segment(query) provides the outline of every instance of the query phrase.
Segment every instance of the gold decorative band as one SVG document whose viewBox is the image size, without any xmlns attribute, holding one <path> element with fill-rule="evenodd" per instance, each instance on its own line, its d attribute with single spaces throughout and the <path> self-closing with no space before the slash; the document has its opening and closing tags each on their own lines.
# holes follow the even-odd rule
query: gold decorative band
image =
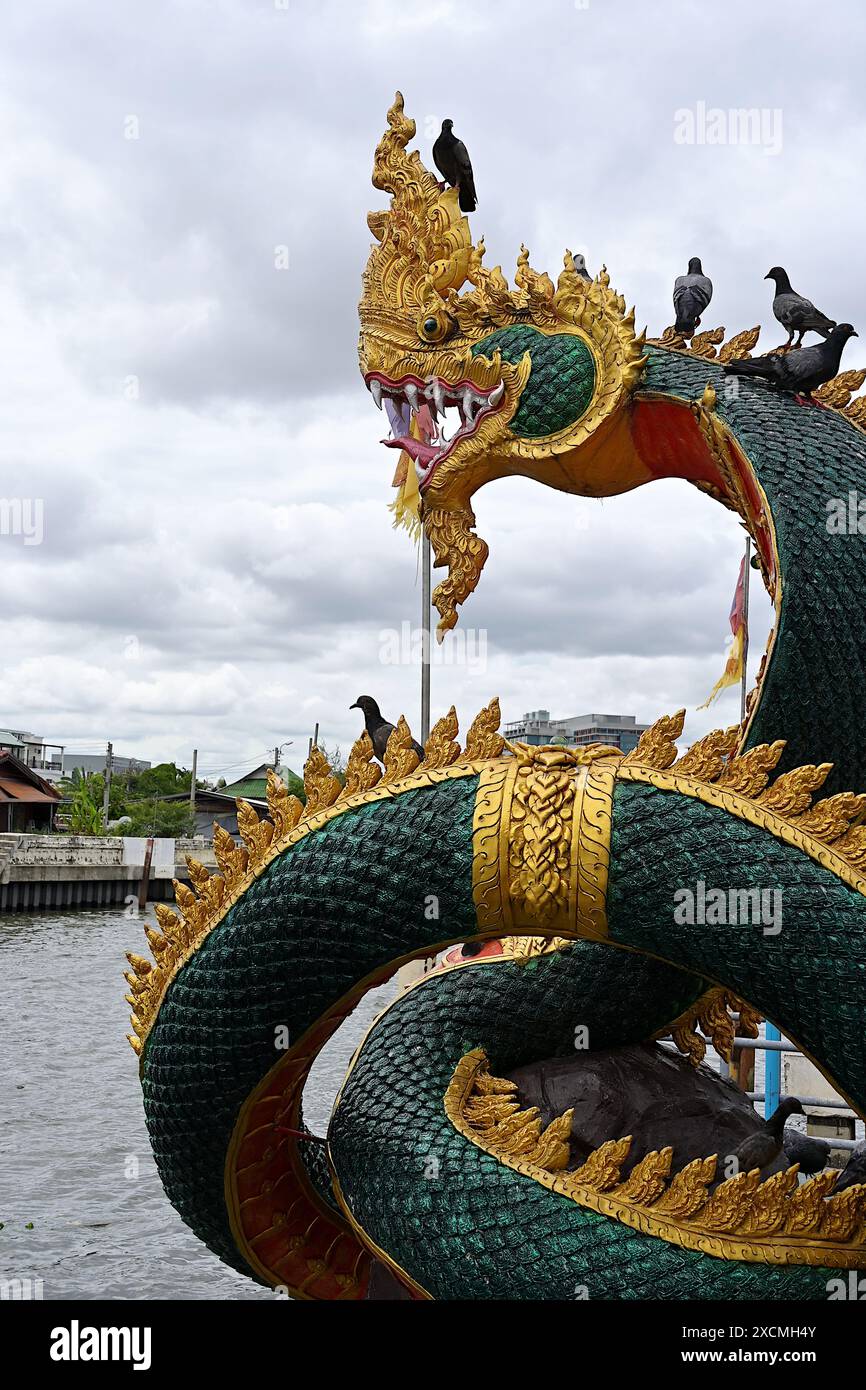
<svg viewBox="0 0 866 1390">
<path fill-rule="evenodd" d="M 606 897 L 609 870 L 613 791 L 617 762 L 610 749 L 570 749 L 559 746 L 531 747 L 520 744 L 509 746 L 513 755 L 481 770 L 473 824 L 473 897 L 480 927 L 506 934 L 522 930 L 546 928 L 545 941 L 555 942 L 554 932 L 597 940 L 607 938 Z"/>
<path fill-rule="evenodd" d="M 569 918 L 576 926 L 581 937 L 603 941 L 608 935 L 606 903 L 609 872 L 613 792 L 616 774 L 615 769 L 604 769 L 591 765 L 579 770 L 576 786 L 572 840 L 572 868 L 569 905 Z"/>
<path fill-rule="evenodd" d="M 513 928 L 513 914 L 508 888 L 508 827 L 510 822 L 512 793 L 518 765 L 514 759 L 501 759 L 481 768 L 473 818 L 472 874 L 474 903 L 480 928 L 494 930 L 505 935 Z"/>
</svg>

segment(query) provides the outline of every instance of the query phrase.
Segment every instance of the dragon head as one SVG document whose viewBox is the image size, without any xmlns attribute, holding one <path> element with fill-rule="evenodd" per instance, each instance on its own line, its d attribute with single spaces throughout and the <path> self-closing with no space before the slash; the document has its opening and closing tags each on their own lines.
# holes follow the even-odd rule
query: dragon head
<svg viewBox="0 0 866 1390">
<path fill-rule="evenodd" d="M 467 219 L 459 210 L 457 189 L 445 189 L 407 146 L 416 129 L 398 92 L 374 160 L 373 185 L 391 194 L 390 208 L 369 215 L 368 223 L 376 239 L 363 278 L 359 359 L 364 381 L 379 406 L 386 403 L 393 433 L 384 443 L 402 452 L 394 484 L 401 488 L 400 512 L 421 520 L 431 540 L 437 566 L 446 566 L 449 574 L 432 596 L 440 613 L 439 640 L 457 622 L 457 608 L 476 585 L 489 550 L 475 533 L 470 498 L 486 481 L 519 473 L 566 491 L 597 497 L 622 488 L 592 464 L 597 445 L 622 423 L 625 405 L 645 362 L 633 317 L 603 271 L 593 282 L 585 279 L 568 251 L 557 284 L 531 268 L 527 248 L 521 247 L 513 289 L 498 268 L 484 268 L 484 241 L 473 244 Z"/>
</svg>

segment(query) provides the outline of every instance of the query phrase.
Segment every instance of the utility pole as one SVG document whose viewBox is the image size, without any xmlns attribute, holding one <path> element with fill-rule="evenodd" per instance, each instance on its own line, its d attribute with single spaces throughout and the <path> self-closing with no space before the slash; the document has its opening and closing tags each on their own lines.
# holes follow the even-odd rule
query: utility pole
<svg viewBox="0 0 866 1390">
<path fill-rule="evenodd" d="M 193 818 L 195 814 L 196 798 L 197 764 L 197 749 L 193 749 L 190 795 L 190 813 Z"/>
<path fill-rule="evenodd" d="M 747 671 L 749 644 L 749 599 L 751 560 L 751 538 L 747 536 L 746 543 L 744 570 L 743 605 L 743 646 L 741 688 L 741 723 L 745 722 L 746 715 Z"/>
<path fill-rule="evenodd" d="M 109 815 L 109 804 L 113 762 L 113 746 L 110 740 L 107 744 L 107 750 L 104 780 L 103 803 L 103 829 L 107 826 Z"/>
<path fill-rule="evenodd" d="M 431 605 L 432 569 L 431 542 L 425 531 L 422 537 L 422 656 L 421 679 L 421 733 L 420 742 L 422 746 L 426 745 L 430 730 L 430 687 L 431 665 Z"/>
<path fill-rule="evenodd" d="M 309 739 L 308 758 L 311 753 L 314 746 L 318 747 L 319 737 L 319 722 L 317 721 L 315 725 L 314 735 Z"/>
<path fill-rule="evenodd" d="M 749 641 L 749 595 L 751 560 L 751 538 L 747 536 L 743 574 L 743 641 L 741 687 L 741 725 L 745 724 L 746 714 L 747 676 Z M 743 1091 L 747 1093 L 755 1089 L 755 1066 L 756 1054 L 754 1049 L 741 1048 L 734 1050 L 730 1071 Z M 772 1054 L 767 1052 L 765 1068 L 765 1075 L 770 1077 L 771 1069 L 770 1059 Z M 738 1021 L 735 1031 L 735 1036 L 745 1036 Z M 765 1092 L 769 1096 L 770 1086 L 765 1085 Z M 768 1117 L 773 1112 L 765 1108 L 765 1113 Z M 778 1065 L 778 1054 L 774 1060 Z M 769 1024 L 766 1035 L 769 1036 Z"/>
</svg>

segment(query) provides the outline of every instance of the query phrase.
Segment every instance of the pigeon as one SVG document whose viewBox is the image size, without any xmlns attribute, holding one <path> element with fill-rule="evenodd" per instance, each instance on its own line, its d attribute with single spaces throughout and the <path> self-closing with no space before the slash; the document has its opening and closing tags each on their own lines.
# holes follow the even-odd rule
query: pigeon
<svg viewBox="0 0 866 1390">
<path fill-rule="evenodd" d="M 383 718 L 376 700 L 369 696 L 359 696 L 355 703 L 351 705 L 350 709 L 358 708 L 363 712 L 365 719 L 365 725 L 372 742 L 375 755 L 380 761 L 384 761 L 384 756 L 389 737 L 395 726 Z M 413 739 L 411 744 L 421 760 L 424 756 L 424 749 Z"/>
<path fill-rule="evenodd" d="M 800 334 L 794 347 L 801 348 L 804 333 L 808 331 L 819 332 L 825 339 L 836 325 L 816 308 L 813 303 L 793 290 L 787 272 L 781 267 L 777 266 L 772 268 L 764 278 L 775 281 L 775 294 L 772 307 L 775 317 L 788 333 L 787 343 L 783 345 L 784 351 L 791 347 L 795 331 Z"/>
<path fill-rule="evenodd" d="M 809 1135 L 798 1129 L 791 1128 L 784 1131 L 783 1138 L 783 1145 L 786 1156 L 790 1163 L 799 1165 L 800 1171 L 809 1176 L 822 1172 L 827 1165 L 830 1145 L 825 1141 Z"/>
<path fill-rule="evenodd" d="M 838 374 L 842 352 L 849 338 L 858 335 L 849 323 L 834 326 L 824 341 L 801 349 L 794 354 L 780 351 L 752 359 L 737 359 L 724 365 L 725 374 L 757 376 L 764 379 L 776 389 L 792 392 L 813 404 L 811 394 L 820 385 L 832 379 Z"/>
<path fill-rule="evenodd" d="M 743 1141 L 730 1157 L 736 1159 L 739 1172 L 749 1172 L 756 1168 L 763 1170 L 778 1156 L 782 1149 L 784 1126 L 789 1116 L 795 1113 L 803 1114 L 802 1105 L 796 1097 L 786 1096 L 769 1119 L 765 1121 L 762 1127 Z"/>
<path fill-rule="evenodd" d="M 701 315 L 711 301 L 713 290 L 712 282 L 703 272 L 700 258 L 692 257 L 689 262 L 687 274 L 676 277 L 673 295 L 673 302 L 676 314 L 675 329 L 680 336 L 691 338 L 701 321 Z"/>
<path fill-rule="evenodd" d="M 465 144 L 452 134 L 453 120 L 447 119 L 442 122 L 441 132 L 433 146 L 432 155 L 437 168 L 447 183 L 459 189 L 459 205 L 462 212 L 476 211 L 477 199 L 471 162 Z"/>
<path fill-rule="evenodd" d="M 580 277 L 587 282 L 592 283 L 592 278 L 586 268 L 584 253 L 574 253 L 573 258 L 572 257 L 575 270 Z"/>
<path fill-rule="evenodd" d="M 836 1183 L 833 1192 L 837 1193 L 856 1184 L 866 1184 L 866 1140 L 861 1140 L 851 1152 L 847 1163 Z"/>
</svg>

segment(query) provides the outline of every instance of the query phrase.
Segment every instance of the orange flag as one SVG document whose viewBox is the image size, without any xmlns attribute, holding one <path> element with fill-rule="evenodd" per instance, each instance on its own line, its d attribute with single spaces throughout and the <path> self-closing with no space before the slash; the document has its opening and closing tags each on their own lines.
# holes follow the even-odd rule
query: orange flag
<svg viewBox="0 0 866 1390">
<path fill-rule="evenodd" d="M 716 683 L 707 700 L 698 709 L 707 708 L 722 689 L 741 683 L 743 674 L 743 659 L 746 630 L 745 597 L 745 571 L 746 559 L 745 554 L 740 567 L 738 580 L 729 616 L 733 639 L 729 649 L 724 672 Z"/>
</svg>

